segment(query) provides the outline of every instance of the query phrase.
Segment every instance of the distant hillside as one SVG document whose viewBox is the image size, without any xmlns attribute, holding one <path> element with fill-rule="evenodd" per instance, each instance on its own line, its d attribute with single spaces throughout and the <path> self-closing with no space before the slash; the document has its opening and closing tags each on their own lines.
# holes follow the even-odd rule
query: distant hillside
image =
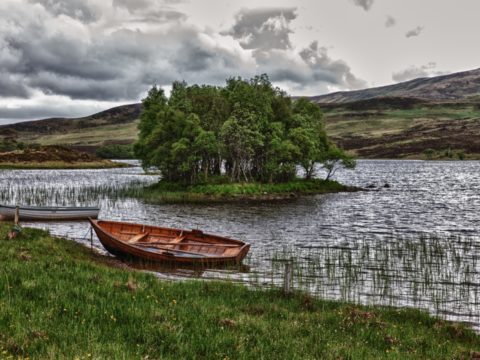
<svg viewBox="0 0 480 360">
<path fill-rule="evenodd" d="M 310 97 L 323 109 L 327 132 L 336 143 L 351 151 L 361 158 L 480 158 L 480 69 L 438 77 L 418 79 L 394 85 L 351 92 L 342 92 L 320 96 Z M 68 145 L 80 150 L 93 152 L 104 145 L 123 145 L 132 144 L 137 138 L 141 104 L 131 104 L 110 109 L 87 117 L 72 119 L 47 119 L 0 126 L 0 139 L 13 139 L 19 142 L 34 143 L 45 145 Z"/>
<path fill-rule="evenodd" d="M 480 67 L 479 69 L 429 78 L 420 78 L 398 84 L 354 91 L 339 92 L 318 96 L 309 97 L 311 100 L 320 104 L 340 104 L 383 97 L 402 97 L 415 98 L 432 101 L 459 100 L 465 99 L 472 96 L 480 95 Z"/>
<path fill-rule="evenodd" d="M 141 108 L 141 104 L 132 104 L 117 107 L 85 117 L 79 118 L 52 118 L 34 121 L 24 122 L 0 126 L 0 139 L 6 139 L 29 143 L 38 143 L 44 145 L 68 145 L 86 151 L 94 152 L 99 146 L 111 144 L 129 144 L 134 142 L 137 137 L 137 127 L 140 115 Z"/>
<path fill-rule="evenodd" d="M 140 117 L 141 104 L 132 104 L 115 107 L 83 118 L 52 118 L 37 120 L 5 125 L 0 126 L 0 134 L 6 129 L 12 129 L 19 132 L 34 132 L 44 134 L 55 132 L 65 132 L 81 128 L 117 124 L 122 124 L 134 121 Z"/>
</svg>

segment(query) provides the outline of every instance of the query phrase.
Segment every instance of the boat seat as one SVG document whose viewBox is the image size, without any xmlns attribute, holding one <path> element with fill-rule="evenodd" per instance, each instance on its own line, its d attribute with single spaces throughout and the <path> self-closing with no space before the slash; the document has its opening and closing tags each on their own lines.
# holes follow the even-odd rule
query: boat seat
<svg viewBox="0 0 480 360">
<path fill-rule="evenodd" d="M 185 236 L 179 235 L 181 236 L 178 236 L 171 241 L 170 243 L 174 244 L 178 244 L 179 243 L 185 239 Z"/>
<path fill-rule="evenodd" d="M 148 236 L 150 234 L 146 233 L 141 233 L 135 236 L 126 241 L 129 243 L 133 243 L 138 242 L 142 240 Z"/>
<path fill-rule="evenodd" d="M 170 243 L 174 244 L 178 244 L 179 243 L 185 239 L 185 236 L 183 234 L 183 230 L 182 230 L 179 235 L 174 238 Z"/>
</svg>

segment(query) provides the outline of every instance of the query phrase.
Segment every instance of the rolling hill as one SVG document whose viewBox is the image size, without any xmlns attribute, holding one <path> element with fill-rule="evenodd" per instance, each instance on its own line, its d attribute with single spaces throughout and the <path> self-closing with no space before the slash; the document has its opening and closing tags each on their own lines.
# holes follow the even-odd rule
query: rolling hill
<svg viewBox="0 0 480 360">
<path fill-rule="evenodd" d="M 422 78 L 388 86 L 348 92 L 340 92 L 309 98 L 323 109 L 328 134 L 335 142 L 362 158 L 480 158 L 480 69 L 430 78 Z M 71 119 L 55 118 L 0 126 L 0 138 L 45 145 L 67 145 L 86 151 L 93 151 L 100 146 L 112 144 L 131 144 L 136 140 L 141 104 L 131 104 L 110 109 L 87 117 Z"/>
<path fill-rule="evenodd" d="M 37 143 L 43 145 L 66 145 L 86 151 L 93 152 L 97 148 L 103 145 L 112 144 L 129 144 L 134 142 L 137 137 L 137 127 L 139 120 L 141 108 L 141 104 L 136 103 L 112 108 L 86 117 L 78 118 L 52 118 L 18 123 L 0 126 L 0 138 L 6 138 L 27 143 Z"/>
<path fill-rule="evenodd" d="M 371 99 L 389 97 L 412 98 L 421 99 L 429 101 L 452 101 L 465 99 L 474 96 L 480 95 L 480 68 L 474 70 L 428 78 L 420 78 L 397 84 L 355 91 L 339 92 L 318 96 L 310 97 L 311 100 L 319 104 L 341 104 Z"/>
</svg>

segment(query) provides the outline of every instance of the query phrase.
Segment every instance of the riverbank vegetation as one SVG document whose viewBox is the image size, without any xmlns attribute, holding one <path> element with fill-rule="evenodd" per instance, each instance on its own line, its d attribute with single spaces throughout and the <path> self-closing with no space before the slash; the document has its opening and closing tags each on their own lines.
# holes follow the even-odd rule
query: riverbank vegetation
<svg viewBox="0 0 480 360">
<path fill-rule="evenodd" d="M 282 200 L 289 199 L 304 195 L 339 192 L 358 191 L 358 188 L 346 186 L 332 180 L 310 179 L 298 179 L 285 183 L 231 183 L 225 178 L 220 177 L 208 183 L 201 183 L 189 185 L 166 181 L 161 181 L 155 184 L 145 187 L 133 187 L 126 190 L 124 195 L 140 198 L 148 202 L 155 203 L 195 203 L 255 200 Z"/>
<path fill-rule="evenodd" d="M 480 348 L 480 337 L 464 326 L 439 320 L 417 310 L 357 306 L 339 302 L 321 301 L 299 292 L 287 297 L 277 290 L 255 290 L 227 282 L 193 281 L 175 282 L 161 281 L 150 274 L 132 271 L 119 266 L 110 258 L 94 254 L 82 246 L 71 241 L 52 238 L 42 230 L 24 229 L 15 240 L 5 240 L 11 225 L 2 223 L 0 230 L 0 358 L 168 358 L 217 358 L 226 359 L 271 358 L 404 358 L 467 359 L 476 357 Z"/>
<path fill-rule="evenodd" d="M 204 184 L 216 184 L 210 180 L 223 175 L 232 183 L 280 184 L 294 181 L 297 177 L 297 170 L 301 167 L 306 180 L 313 179 L 317 163 L 322 163 L 327 170 L 327 179 L 331 177 L 339 166 L 350 168 L 355 166 L 354 159 L 329 141 L 325 131 L 321 112 L 318 106 L 305 99 L 292 100 L 281 90 L 273 87 L 266 74 L 249 80 L 230 78 L 225 87 L 201 86 L 177 82 L 173 83 L 171 95 L 167 100 L 162 89 L 153 87 L 143 101 L 142 113 L 139 128 L 139 139 L 135 146 L 135 153 L 141 160 L 144 167 L 155 167 L 160 170 L 163 180 L 187 185 Z"/>
<path fill-rule="evenodd" d="M 116 144 L 105 145 L 100 147 L 96 149 L 96 154 L 99 158 L 106 159 L 136 159 L 133 150 L 133 145 L 131 144 L 124 145 Z"/>
<path fill-rule="evenodd" d="M 0 152 L 0 168 L 5 169 L 76 169 L 99 168 L 110 168 L 123 167 L 128 165 L 99 158 L 93 155 L 83 152 L 77 151 L 67 147 L 57 146 L 25 145 L 21 143 L 17 143 L 14 148 L 8 148 L 8 151 Z"/>
</svg>

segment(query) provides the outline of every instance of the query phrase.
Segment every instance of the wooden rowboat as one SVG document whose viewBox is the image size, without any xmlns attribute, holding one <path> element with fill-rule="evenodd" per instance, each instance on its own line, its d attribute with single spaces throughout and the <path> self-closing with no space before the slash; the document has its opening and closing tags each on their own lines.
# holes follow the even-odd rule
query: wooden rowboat
<svg viewBox="0 0 480 360">
<path fill-rule="evenodd" d="M 97 220 L 89 219 L 92 226 L 105 249 L 116 256 L 132 258 L 140 260 L 182 265 L 192 265 L 197 264 L 210 265 L 222 263 L 240 263 L 250 249 L 250 244 L 241 241 L 204 233 L 200 230 L 184 230 L 120 222 Z"/>
<path fill-rule="evenodd" d="M 98 207 L 45 207 L 23 206 L 19 206 L 19 220 L 26 220 L 78 220 L 92 218 L 97 218 L 100 210 Z M 0 205 L 0 220 L 10 220 L 15 218 L 16 206 Z"/>
</svg>

